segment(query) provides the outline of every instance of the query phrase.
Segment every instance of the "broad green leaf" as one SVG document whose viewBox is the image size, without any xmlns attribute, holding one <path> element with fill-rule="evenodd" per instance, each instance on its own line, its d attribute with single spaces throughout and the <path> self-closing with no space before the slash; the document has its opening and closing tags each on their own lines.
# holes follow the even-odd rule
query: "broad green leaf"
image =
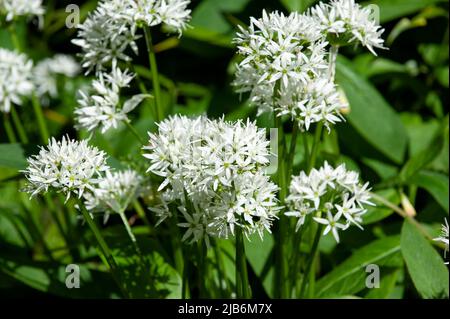
<svg viewBox="0 0 450 319">
<path fill-rule="evenodd" d="M 417 290 L 422 297 L 427 299 L 432 298 L 448 298 L 449 294 L 449 275 L 447 267 L 444 265 L 444 261 L 438 253 L 424 237 L 419 232 L 415 226 L 410 221 L 405 220 L 402 228 L 401 239 L 401 249 L 408 271 Z"/>
<path fill-rule="evenodd" d="M 400 269 L 398 269 L 386 274 L 381 274 L 380 286 L 377 288 L 370 289 L 370 291 L 366 294 L 365 298 L 372 299 L 390 299 L 393 292 L 400 273 Z"/>
<path fill-rule="evenodd" d="M 264 268 L 271 262 L 270 257 L 271 252 L 274 246 L 274 241 L 273 236 L 269 234 L 265 234 L 263 240 L 259 237 L 260 236 L 256 234 L 252 236 L 251 235 L 250 240 L 245 240 L 245 247 L 247 259 L 256 274 L 261 281 L 267 293 L 270 297 L 272 295 L 273 281 L 272 274 L 270 271 L 266 274 L 264 278 L 260 278 L 263 274 Z"/>
<path fill-rule="evenodd" d="M 445 209 L 448 214 L 449 210 L 449 177 L 446 175 L 430 171 L 424 171 L 426 170 L 420 172 L 410 179 L 410 182 L 424 189 L 429 192 L 438 203 Z"/>
<path fill-rule="evenodd" d="M 389 104 L 385 101 L 381 94 L 366 80 L 357 74 L 345 63 L 340 58 L 337 65 L 337 74 L 336 78 L 339 85 L 344 90 L 350 105 L 351 111 L 347 117 L 348 121 L 365 140 L 388 158 L 397 163 L 402 163 L 407 145 L 407 137 L 406 132 L 399 117 Z"/>
<path fill-rule="evenodd" d="M 319 280 L 316 285 L 316 297 L 322 297 L 346 295 L 357 293 L 365 288 L 365 280 L 367 276 L 366 270 L 366 266 L 370 264 L 376 264 L 383 270 L 383 265 L 387 266 L 398 257 L 400 250 L 400 238 L 396 236 L 379 239 L 355 251 L 350 257 Z"/>
<path fill-rule="evenodd" d="M 443 0 L 373 0 L 371 1 L 366 1 L 361 4 L 364 6 L 373 4 L 378 6 L 380 14 L 380 22 L 383 23 L 414 13 L 426 7 L 434 4 L 446 2 Z"/>
<path fill-rule="evenodd" d="M 20 144 L 0 144 L 0 168 L 12 168 L 20 170 L 25 168 L 27 164 L 25 155 L 23 149 Z"/>
<path fill-rule="evenodd" d="M 66 265 L 50 264 L 51 263 L 33 261 L 11 254 L 5 256 L 4 251 L 0 257 L 0 272 L 11 278 L 35 289 L 44 292 L 57 296 L 69 298 L 105 298 L 118 297 L 119 293 L 110 274 L 90 268 L 91 267 L 81 264 L 77 264 L 80 268 L 80 288 L 74 289 L 68 289 L 65 283 L 68 273 L 66 273 Z"/>
<path fill-rule="evenodd" d="M 317 0 L 280 0 L 280 1 L 286 8 L 287 9 L 292 12 L 296 11 L 297 12 L 303 12 L 309 7 L 319 1 Z"/>
<path fill-rule="evenodd" d="M 436 137 L 430 143 L 427 148 L 410 158 L 402 169 L 400 173 L 400 181 L 405 182 L 414 175 L 420 170 L 430 164 L 441 152 L 444 145 L 444 136 L 448 134 L 448 121 L 446 121 L 445 127 L 440 129 Z"/>
</svg>

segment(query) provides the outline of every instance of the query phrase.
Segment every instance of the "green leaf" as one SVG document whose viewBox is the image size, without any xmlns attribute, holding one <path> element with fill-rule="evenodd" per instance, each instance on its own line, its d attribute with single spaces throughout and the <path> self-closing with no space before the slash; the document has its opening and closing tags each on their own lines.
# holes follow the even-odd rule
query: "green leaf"
<svg viewBox="0 0 450 319">
<path fill-rule="evenodd" d="M 0 167 L 5 168 L 24 169 L 27 165 L 26 158 L 24 154 L 24 151 L 20 144 L 0 144 Z"/>
<path fill-rule="evenodd" d="M 401 237 L 401 249 L 408 271 L 417 290 L 422 297 L 427 299 L 432 298 L 448 298 L 449 294 L 449 273 L 441 257 L 426 239 L 422 236 L 414 225 L 410 221 L 405 220 L 402 228 Z"/>
<path fill-rule="evenodd" d="M 280 1 L 285 7 L 287 9 L 292 12 L 296 11 L 297 12 L 304 12 L 308 8 L 318 1 L 319 0 L 280 0 Z"/>
<path fill-rule="evenodd" d="M 351 110 L 348 116 L 348 121 L 362 137 L 376 149 L 382 153 L 388 158 L 397 163 L 402 163 L 407 145 L 407 135 L 402 123 L 398 115 L 384 99 L 380 93 L 366 80 L 357 74 L 344 62 L 345 60 L 339 59 L 337 65 L 337 74 L 336 78 L 339 85 L 344 90 L 350 105 Z"/>
<path fill-rule="evenodd" d="M 262 241 L 259 235 L 256 234 L 250 237 L 250 239 L 245 241 L 246 256 L 255 273 L 261 281 L 263 286 L 265 289 L 268 296 L 272 296 L 273 281 L 272 274 L 270 271 L 265 274 L 264 278 L 261 278 L 269 260 L 271 252 L 274 246 L 274 240 L 272 235 L 267 234 L 266 233 Z"/>
<path fill-rule="evenodd" d="M 396 263 L 395 259 L 399 256 L 400 248 L 400 240 L 399 236 L 393 236 L 380 239 L 373 242 L 357 250 L 346 260 L 318 281 L 316 287 L 316 297 L 339 296 L 353 294 L 357 293 L 365 288 L 365 280 L 367 276 L 365 269 L 368 264 L 375 264 L 379 266 L 391 266 L 392 260 Z"/>
<path fill-rule="evenodd" d="M 399 276 L 401 270 L 397 269 L 396 270 L 389 272 L 391 273 L 383 274 L 381 275 L 381 279 L 379 288 L 372 289 L 366 294 L 365 298 L 372 299 L 390 299 L 393 292 L 395 288 L 395 285 Z"/>
<path fill-rule="evenodd" d="M 380 22 L 383 23 L 394 20 L 401 17 L 414 13 L 428 6 L 446 1 L 443 0 L 374 0 L 361 3 L 364 6 L 372 4 L 378 6 L 380 14 Z"/>
<path fill-rule="evenodd" d="M 448 200 L 449 188 L 449 177 L 443 174 L 438 173 L 424 170 L 420 172 L 410 179 L 410 182 L 428 191 L 439 204 L 445 209 L 448 214 L 449 211 L 449 204 Z"/>
<path fill-rule="evenodd" d="M 389 208 L 380 206 L 371 206 L 367 208 L 367 213 L 363 215 L 363 224 L 367 225 L 378 222 L 392 215 L 393 210 Z M 387 189 L 385 190 L 377 191 L 376 194 L 384 198 L 395 205 L 398 205 L 400 202 L 400 198 L 397 191 L 394 189 Z"/>
<path fill-rule="evenodd" d="M 423 168 L 430 164 L 441 152 L 444 145 L 444 136 L 448 134 L 448 121 L 445 121 L 444 128 L 440 129 L 437 135 L 431 142 L 426 149 L 425 149 L 409 159 L 403 168 L 400 173 L 400 178 L 401 182 L 405 183 L 410 178 Z"/>
</svg>

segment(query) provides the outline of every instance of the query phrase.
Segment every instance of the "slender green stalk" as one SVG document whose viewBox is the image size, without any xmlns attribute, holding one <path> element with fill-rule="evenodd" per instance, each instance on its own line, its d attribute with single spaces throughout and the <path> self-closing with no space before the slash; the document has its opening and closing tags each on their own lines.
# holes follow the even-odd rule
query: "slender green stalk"
<svg viewBox="0 0 450 319">
<path fill-rule="evenodd" d="M 32 99 L 31 98 L 33 108 L 36 118 L 38 122 L 38 126 L 42 142 L 45 144 L 48 142 L 49 138 L 49 134 L 47 126 L 42 109 L 41 105 L 37 96 L 33 94 Z"/>
<path fill-rule="evenodd" d="M 219 295 L 220 298 L 224 297 L 223 294 L 225 290 L 226 287 L 224 287 L 224 282 L 226 279 L 226 275 L 223 269 L 223 267 L 221 255 L 219 246 L 216 240 L 214 240 L 213 243 L 214 253 L 216 261 L 218 275 L 219 287 L 220 290 Z"/>
<path fill-rule="evenodd" d="M 330 49 L 329 58 L 329 67 L 328 71 L 329 77 L 330 80 L 334 81 L 336 70 L 336 62 L 338 54 L 339 46 L 337 45 L 332 45 Z"/>
<path fill-rule="evenodd" d="M 149 229 L 150 233 L 153 233 L 154 230 L 152 226 L 145 213 L 145 211 L 142 206 L 140 202 L 136 199 L 133 203 L 133 206 L 137 213 L 144 223 Z"/>
<path fill-rule="evenodd" d="M 309 163 L 308 168 L 308 174 L 314 167 L 316 162 L 319 145 L 322 134 L 323 128 L 323 123 L 321 122 L 320 121 L 317 125 L 315 133 L 313 145 L 312 149 Z"/>
<path fill-rule="evenodd" d="M 14 28 L 14 24 L 10 24 L 8 29 L 9 29 L 12 42 L 14 47 L 20 52 L 22 52 L 22 48 L 16 32 L 16 29 Z"/>
<path fill-rule="evenodd" d="M 287 160 L 288 165 L 287 172 L 287 186 L 288 184 L 289 186 L 292 173 L 294 157 L 296 148 L 297 140 L 299 129 L 298 123 L 295 120 L 293 123 L 293 131 L 291 137 L 290 148 L 288 156 L 288 162 Z"/>
<path fill-rule="evenodd" d="M 205 298 L 207 297 L 206 292 L 205 281 L 207 280 L 206 265 L 206 253 L 207 255 L 206 245 L 203 240 L 202 240 L 198 242 L 198 252 L 197 250 L 198 256 L 198 274 L 197 281 L 198 279 L 199 297 L 201 298 Z"/>
<path fill-rule="evenodd" d="M 162 108 L 161 95 L 161 91 L 160 82 L 157 65 L 155 52 L 152 40 L 151 32 L 149 27 L 145 25 L 144 29 L 145 37 L 147 48 L 152 76 L 153 86 L 155 98 L 156 108 L 156 119 L 159 123 L 164 117 L 164 113 Z"/>
<path fill-rule="evenodd" d="M 178 218 L 176 213 L 175 213 L 173 218 L 169 221 L 169 225 L 171 233 L 171 242 L 173 250 L 175 264 L 177 271 L 181 274 L 183 273 L 184 263 L 183 253 L 182 248 L 183 246 L 181 240 L 178 224 Z"/>
<path fill-rule="evenodd" d="M 64 229 L 60 216 L 58 216 L 58 211 L 50 195 L 48 193 L 43 196 L 46 204 L 52 217 L 56 224 L 58 230 L 65 242 L 68 249 L 70 250 L 69 246 L 71 241 L 68 237 L 67 233 Z"/>
<path fill-rule="evenodd" d="M 246 260 L 243 233 L 241 228 L 237 226 L 236 231 L 236 257 L 235 261 L 236 275 L 236 294 L 237 298 L 242 298 L 246 299 L 251 298 L 251 291 L 248 279 L 247 264 Z"/>
<path fill-rule="evenodd" d="M 112 254 L 98 227 L 92 218 L 90 214 L 86 209 L 82 203 L 81 206 L 81 210 L 84 218 L 94 235 L 96 239 L 100 249 L 110 269 L 112 275 L 117 284 L 123 293 L 124 297 L 129 298 L 129 294 L 124 288 L 121 283 L 120 278 L 118 271 L 118 267 Z"/>
<path fill-rule="evenodd" d="M 305 156 L 305 167 L 308 168 L 309 166 L 310 155 L 308 143 L 307 136 L 306 134 L 302 134 L 303 140 L 303 144 Z"/>
<path fill-rule="evenodd" d="M 190 260 L 191 259 L 187 258 L 184 264 L 184 266 L 182 276 L 182 299 L 185 299 L 190 298 L 191 293 L 190 295 L 189 281 L 190 261 Z"/>
<path fill-rule="evenodd" d="M 18 114 L 14 106 L 11 106 L 11 116 L 12 118 L 20 139 L 21 143 L 26 144 L 30 143 L 29 142 L 29 140 L 25 130 Z"/>
<path fill-rule="evenodd" d="M 10 142 L 11 143 L 17 143 L 17 139 L 14 132 L 13 128 L 11 124 L 9 114 L 5 113 L 3 115 L 3 122 L 8 139 Z"/>
<path fill-rule="evenodd" d="M 124 120 L 126 121 L 123 121 L 126 125 L 129 130 L 137 139 L 143 146 L 144 144 L 145 146 L 146 142 L 140 135 L 137 131 L 131 124 L 128 120 Z"/>
<path fill-rule="evenodd" d="M 318 246 L 321 236 L 323 225 L 319 224 L 316 231 L 314 238 L 313 244 L 310 253 L 309 258 L 307 262 L 306 267 L 303 278 L 301 288 L 299 293 L 299 297 L 304 297 L 305 290 L 308 279 L 312 270 L 312 266 L 314 262 L 317 252 Z"/>
</svg>

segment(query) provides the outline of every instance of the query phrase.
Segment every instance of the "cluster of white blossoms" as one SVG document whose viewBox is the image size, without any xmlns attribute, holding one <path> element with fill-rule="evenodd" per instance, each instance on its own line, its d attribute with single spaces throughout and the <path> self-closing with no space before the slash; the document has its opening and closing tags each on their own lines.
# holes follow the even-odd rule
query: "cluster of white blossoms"
<svg viewBox="0 0 450 319">
<path fill-rule="evenodd" d="M 327 40 L 334 44 L 341 46 L 359 43 L 366 47 L 376 56 L 375 48 L 384 48 L 381 36 L 384 31 L 378 23 L 374 14 L 378 13 L 372 10 L 374 7 L 362 7 L 353 0 L 333 0 L 328 4 L 321 2 L 310 10 L 310 14 L 318 19 L 321 31 L 325 33 Z"/>
<path fill-rule="evenodd" d="M 441 242 L 445 244 L 445 252 L 446 254 L 449 250 L 449 227 L 447 219 L 445 219 L 445 224 L 443 224 L 441 229 L 441 233 L 440 237 L 439 237 L 434 240 Z M 447 261 L 446 264 L 449 264 Z"/>
<path fill-rule="evenodd" d="M 234 233 L 235 227 L 240 227 L 247 236 L 255 232 L 262 236 L 264 230 L 269 231 L 279 209 L 276 197 L 277 188 L 263 172 L 269 161 L 268 142 L 265 137 L 265 131 L 257 128 L 253 122 L 230 123 L 223 120 L 210 120 L 205 117 L 192 119 L 182 116 L 173 116 L 158 124 L 159 130 L 154 134 L 149 134 L 150 138 L 149 145 L 143 148 L 147 152 L 143 155 L 151 162 L 148 171 L 165 178 L 158 190 L 162 192 L 162 203 L 160 207 L 152 208 L 160 218 L 160 222 L 173 214 L 168 205 L 172 203 L 183 213 L 185 221 L 178 226 L 188 228 L 183 240 L 192 236 L 191 242 L 205 239 L 208 243 L 208 236 L 225 238 Z"/>
<path fill-rule="evenodd" d="M 28 181 L 26 191 L 30 193 L 34 196 L 40 193 L 46 192 L 50 189 L 64 193 L 69 199 L 72 193 L 81 198 L 86 190 L 93 191 L 97 178 L 101 177 L 102 173 L 110 169 L 106 162 L 106 154 L 95 147 L 88 145 L 87 140 L 79 141 L 72 140 L 68 137 L 63 137 L 60 142 L 52 138 L 46 147 L 41 147 L 39 154 L 33 156 L 28 159 L 28 167 L 23 172 Z"/>
<path fill-rule="evenodd" d="M 259 107 L 259 113 L 270 111 L 275 111 L 277 116 L 288 115 L 297 122 L 300 128 L 308 130 L 311 123 L 322 121 L 327 126 L 341 120 L 339 113 L 342 108 L 347 107 L 340 97 L 332 80 L 327 77 L 328 65 L 326 54 L 326 45 L 317 23 L 313 18 L 295 12 L 287 16 L 277 12 L 268 14 L 263 10 L 263 17 L 258 20 L 252 17 L 249 29 L 241 28 L 235 40 L 238 46 L 239 53 L 245 57 L 237 67 L 236 78 L 234 82 L 238 93 L 250 92 L 250 102 Z"/>
<path fill-rule="evenodd" d="M 129 204 L 139 196 L 142 184 L 142 178 L 136 171 L 129 169 L 116 172 L 106 171 L 105 175 L 101 178 L 98 178 L 92 191 L 84 194 L 84 204 L 87 210 L 93 213 L 106 213 L 106 217 L 111 213 L 122 213 L 129 205 Z"/>
<path fill-rule="evenodd" d="M 118 60 L 131 61 L 131 58 L 124 53 L 129 46 L 137 54 L 138 48 L 135 42 L 138 37 L 136 34 L 136 26 L 133 22 L 132 16 L 129 13 L 133 6 L 134 1 L 130 0 L 103 0 L 98 5 L 94 12 L 90 13 L 84 22 L 78 26 L 78 38 L 71 41 L 76 45 L 82 47 L 82 66 L 87 69 L 87 73 L 93 70 L 97 72 L 103 70 L 105 65 Z"/>
<path fill-rule="evenodd" d="M 345 164 L 343 164 L 334 169 L 326 161 L 320 169 L 312 169 L 309 175 L 301 172 L 299 176 L 294 176 L 290 185 L 290 193 L 286 200 L 289 210 L 285 215 L 298 218 L 296 228 L 296 232 L 304 224 L 309 215 L 318 223 L 326 226 L 323 233 L 325 236 L 330 230 L 338 243 L 339 241 L 339 230 L 345 230 L 353 224 L 361 228 L 362 217 L 367 211 L 364 205 L 373 205 L 368 187 L 368 183 L 362 184 L 359 179 L 359 174 L 355 172 L 346 170 Z"/>
<path fill-rule="evenodd" d="M 24 16 L 29 17 L 37 16 L 40 17 L 45 13 L 45 9 L 42 5 L 42 0 L 0 0 L 0 13 L 6 14 L 6 20 L 9 21 L 13 20 L 16 17 Z"/>
<path fill-rule="evenodd" d="M 190 1 L 180 0 L 103 0 L 98 5 L 94 12 L 90 14 L 84 22 L 78 26 L 79 30 L 77 39 L 72 40 L 73 43 L 81 47 L 83 51 L 82 58 L 83 59 L 82 66 L 87 69 L 87 73 L 95 69 L 97 72 L 103 70 L 106 65 L 112 62 L 120 60 L 125 61 L 129 61 L 132 59 L 127 55 L 126 50 L 131 47 L 135 54 L 138 54 L 138 48 L 135 41 L 140 37 L 136 34 L 137 28 L 144 25 L 153 26 L 163 23 L 178 31 L 181 35 L 182 30 L 186 28 L 190 15 L 190 10 L 186 9 Z"/>
<path fill-rule="evenodd" d="M 81 129 L 81 128 L 92 131 L 100 127 L 103 134 L 112 127 L 117 128 L 118 124 L 125 121 L 129 121 L 127 114 L 133 110 L 146 98 L 151 95 L 141 94 L 135 95 L 123 103 L 120 100 L 120 89 L 127 87 L 135 76 L 127 71 L 129 70 L 122 71 L 113 63 L 112 73 L 99 73 L 98 78 L 92 81 L 92 93 L 86 93 L 80 90 L 81 99 L 77 100 L 79 104 L 75 111 L 76 128 Z"/>
<path fill-rule="evenodd" d="M 70 55 L 58 54 L 50 58 L 47 58 L 37 63 L 33 71 L 33 80 L 35 84 L 37 95 L 41 97 L 47 95 L 53 98 L 57 97 L 58 95 L 57 77 L 61 75 L 66 77 L 73 78 L 80 72 L 80 66 Z"/>
<path fill-rule="evenodd" d="M 12 104 L 22 105 L 22 99 L 31 95 L 34 89 L 33 80 L 32 81 L 33 63 L 26 55 L 5 49 L 0 48 L 0 111 L 2 112 L 9 113 Z"/>
<path fill-rule="evenodd" d="M 329 130 L 331 125 L 343 120 L 341 112 L 348 107 L 346 100 L 339 91 L 334 81 L 335 67 L 338 44 L 330 40 L 330 34 L 338 32 L 339 40 L 349 44 L 359 41 L 373 52 L 373 47 L 382 48 L 381 30 L 378 24 L 371 18 L 369 9 L 362 8 L 352 0 L 341 0 L 326 4 L 320 4 L 304 14 L 294 12 L 287 16 L 278 12 L 268 13 L 264 11 L 260 19 L 251 18 L 249 28 L 241 27 L 235 39 L 239 53 L 243 58 L 237 67 L 234 85 L 238 93 L 250 93 L 250 103 L 258 107 L 258 113 L 273 112 L 278 116 L 288 115 L 303 130 L 308 130 L 312 123 L 322 122 Z"/>
</svg>

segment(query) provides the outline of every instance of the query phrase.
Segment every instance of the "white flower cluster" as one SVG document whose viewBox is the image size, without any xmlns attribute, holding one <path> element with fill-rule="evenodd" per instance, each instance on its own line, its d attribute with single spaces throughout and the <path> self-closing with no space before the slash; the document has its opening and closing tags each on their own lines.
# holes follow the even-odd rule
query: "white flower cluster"
<svg viewBox="0 0 450 319">
<path fill-rule="evenodd" d="M 287 16 L 277 12 L 268 14 L 263 10 L 263 17 L 258 20 L 252 17 L 249 29 L 241 28 L 235 40 L 238 46 L 239 53 L 245 57 L 237 67 L 236 79 L 234 83 L 238 93 L 250 92 L 250 102 L 258 106 L 260 113 L 268 111 L 275 111 L 278 116 L 289 114 L 292 119 L 297 121 L 300 128 L 308 130 L 311 123 L 323 121 L 326 126 L 341 121 L 340 110 L 348 106 L 340 98 L 335 85 L 328 75 L 329 66 L 326 51 L 327 42 L 323 38 L 316 20 L 310 16 L 299 14 L 294 12 Z"/>
<path fill-rule="evenodd" d="M 73 78 L 80 72 L 80 68 L 78 64 L 70 55 L 58 54 L 53 57 L 44 59 L 37 64 L 33 71 L 33 77 L 36 88 L 37 95 L 41 97 L 48 94 L 49 96 L 54 98 L 58 96 L 57 76 L 60 75 L 67 77 Z"/>
<path fill-rule="evenodd" d="M 260 130 L 251 122 L 228 123 L 223 120 L 210 120 L 205 117 L 192 119 L 182 116 L 173 116 L 160 123 L 158 132 L 150 135 L 149 145 L 143 148 L 149 153 L 143 155 L 151 161 L 148 171 L 165 178 L 158 189 L 162 192 L 162 206 L 152 209 L 160 216 L 160 222 L 172 215 L 168 205 L 174 202 L 182 213 L 186 222 L 178 225 L 189 228 L 183 238 L 193 237 L 191 242 L 203 239 L 208 240 L 208 236 L 225 238 L 234 233 L 235 227 L 241 227 L 247 236 L 255 232 L 262 236 L 264 230 L 269 231 L 279 209 L 276 198 L 277 186 L 269 181 L 269 177 L 265 175 L 263 170 L 269 162 L 268 143 L 264 130 Z"/>
<path fill-rule="evenodd" d="M 312 169 L 309 175 L 301 172 L 299 176 L 294 176 L 290 185 L 290 193 L 286 200 L 289 210 L 285 215 L 298 218 L 296 228 L 296 232 L 304 223 L 310 214 L 317 223 L 325 225 L 324 235 L 331 231 L 337 242 L 339 242 L 339 230 L 345 230 L 353 224 L 361 228 L 362 217 L 366 212 L 365 205 L 375 205 L 369 201 L 371 197 L 368 188 L 368 183 L 362 185 L 359 180 L 359 174 L 355 172 L 346 170 L 345 165 L 343 164 L 334 169 L 326 161 L 320 169 Z"/>
<path fill-rule="evenodd" d="M 53 138 L 49 140 L 49 144 L 45 147 L 41 147 L 39 154 L 28 158 L 28 165 L 27 169 L 23 171 L 28 181 L 27 191 L 33 196 L 51 189 L 64 193 L 69 199 L 72 194 L 82 197 L 86 190 L 93 191 L 96 180 L 101 174 L 109 169 L 106 160 L 106 154 L 95 147 L 89 146 L 86 140 L 80 141 L 71 140 L 69 137 L 63 137 L 61 141 L 57 141 Z"/>
<path fill-rule="evenodd" d="M 13 20 L 15 17 L 24 16 L 30 17 L 35 16 L 41 17 L 45 13 L 45 9 L 42 5 L 42 0 L 0 0 L 0 13 L 6 14 L 6 20 L 9 21 Z"/>
<path fill-rule="evenodd" d="M 235 40 L 239 53 L 244 59 L 238 64 L 234 84 L 238 93 L 250 93 L 250 102 L 258 107 L 258 113 L 275 112 L 277 116 L 289 115 L 296 122 L 302 130 L 308 130 L 312 123 L 322 122 L 329 130 L 331 125 L 344 120 L 340 112 L 349 106 L 334 83 L 335 62 L 339 46 L 360 43 L 374 53 L 374 48 L 383 48 L 382 29 L 372 17 L 371 8 L 363 8 L 352 0 L 334 0 L 329 4 L 320 3 L 305 14 L 293 13 L 287 16 L 277 12 L 268 14 L 264 10 L 261 19 L 251 18 L 249 28 L 241 28 Z"/>
<path fill-rule="evenodd" d="M 22 98 L 28 97 L 32 94 L 34 87 L 32 80 L 32 75 L 33 65 L 32 61 L 28 59 L 26 55 L 5 49 L 0 48 L 0 112 L 10 113 L 11 104 L 22 105 Z"/>
<path fill-rule="evenodd" d="M 437 238 L 434 239 L 445 244 L 445 252 L 446 254 L 449 250 L 449 227 L 447 219 L 445 219 L 445 224 L 442 225 L 441 232 L 441 236 Z M 448 262 L 445 263 L 448 264 Z"/>
<path fill-rule="evenodd" d="M 181 34 L 182 30 L 186 28 L 190 15 L 190 10 L 186 9 L 190 1 L 182 0 L 103 0 L 98 5 L 95 11 L 88 16 L 84 23 L 79 26 L 78 38 L 71 41 L 82 48 L 83 52 L 83 67 L 87 69 L 87 73 L 93 70 L 99 71 L 103 70 L 105 65 L 118 60 L 128 61 L 132 60 L 126 53 L 127 48 L 131 47 L 135 54 L 138 54 L 138 48 L 135 42 L 139 37 L 136 33 L 137 28 L 142 25 L 154 26 L 163 23 L 176 30 Z"/>
<path fill-rule="evenodd" d="M 374 48 L 383 48 L 383 40 L 381 36 L 384 31 L 378 23 L 373 15 L 374 13 L 370 7 L 362 7 L 353 0 L 333 0 L 328 4 L 320 3 L 310 10 L 310 14 L 316 17 L 319 22 L 321 31 L 324 32 L 330 42 L 340 46 L 359 43 L 366 47 L 376 56 Z"/>
<path fill-rule="evenodd" d="M 83 23 L 79 25 L 78 38 L 71 41 L 76 45 L 81 47 L 83 51 L 82 58 L 82 66 L 87 69 L 87 74 L 95 69 L 95 71 L 102 71 L 105 65 L 119 60 L 130 61 L 130 57 L 126 55 L 125 51 L 129 46 L 137 54 L 138 48 L 135 42 L 138 38 L 136 34 L 136 28 L 131 11 L 135 7 L 135 2 L 131 0 L 103 0 L 98 5 L 95 11 L 89 14 L 87 18 Z"/>
<path fill-rule="evenodd" d="M 89 131 L 92 131 L 101 126 L 101 132 L 104 133 L 112 127 L 117 128 L 118 124 L 125 121 L 129 121 L 127 114 L 133 110 L 140 103 L 150 95 L 140 94 L 134 96 L 122 104 L 120 100 L 120 89 L 128 87 L 134 76 L 126 70 L 122 72 L 113 62 L 113 68 L 110 74 L 101 72 L 98 76 L 92 83 L 93 94 L 87 94 L 80 90 L 81 99 L 78 100 L 79 105 L 75 111 L 76 128 L 81 129 L 83 128 Z"/>
<path fill-rule="evenodd" d="M 155 26 L 160 24 L 164 24 L 178 32 L 181 36 L 182 31 L 187 28 L 187 24 L 190 18 L 190 12 L 187 8 L 191 0 L 137 0 L 136 3 L 137 3 L 135 17 L 136 21 L 143 21 L 149 26 Z"/>
<path fill-rule="evenodd" d="M 113 172 L 107 171 L 104 177 L 98 179 L 93 190 L 84 194 L 84 204 L 88 211 L 92 213 L 98 212 L 105 213 L 107 217 L 111 212 L 120 213 L 124 211 L 132 201 L 139 196 L 142 180 L 142 178 L 136 171 L 129 169 L 123 171 Z"/>
</svg>

